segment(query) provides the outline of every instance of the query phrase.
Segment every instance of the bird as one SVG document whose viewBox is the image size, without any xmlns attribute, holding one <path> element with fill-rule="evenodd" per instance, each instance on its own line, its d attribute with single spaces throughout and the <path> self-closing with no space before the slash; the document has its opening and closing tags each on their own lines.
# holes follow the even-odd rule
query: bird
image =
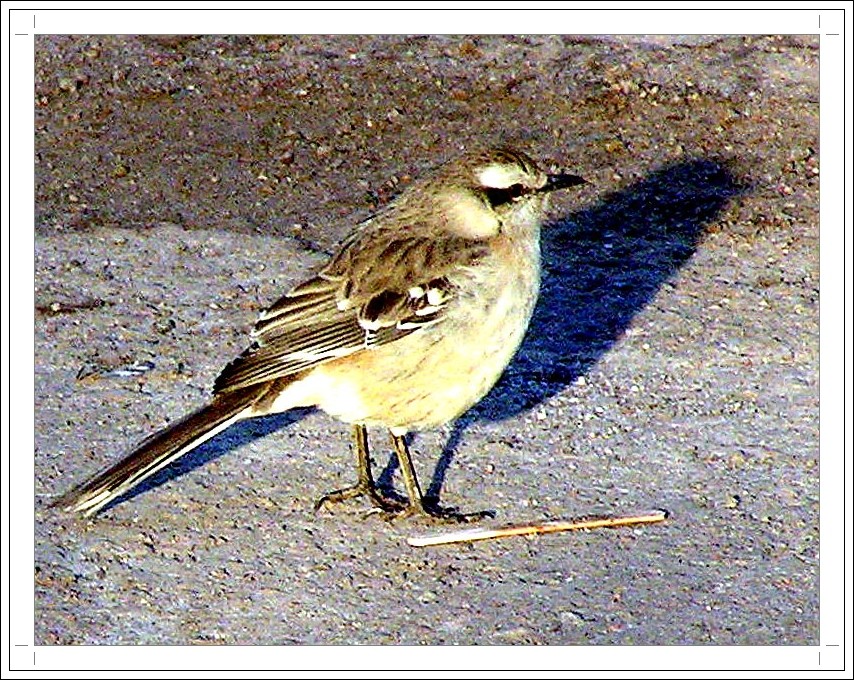
<svg viewBox="0 0 854 680">
<path fill-rule="evenodd" d="M 120 461 L 59 497 L 52 505 L 72 513 L 92 516 L 161 469 L 241 420 L 313 406 L 352 426 L 357 470 L 357 483 L 325 494 L 314 507 L 362 496 L 382 511 L 404 515 L 449 516 L 421 492 L 406 436 L 452 422 L 481 400 L 499 379 L 523 340 L 538 297 L 541 271 L 540 232 L 551 193 L 588 183 L 582 177 L 564 172 L 548 174 L 524 151 L 504 145 L 470 150 L 409 185 L 396 198 L 354 227 L 324 264 L 258 315 L 247 349 L 225 366 L 215 381 L 209 403 L 149 436 Z M 381 494 L 372 475 L 367 430 L 376 426 L 389 431 L 409 503 Z"/>
</svg>

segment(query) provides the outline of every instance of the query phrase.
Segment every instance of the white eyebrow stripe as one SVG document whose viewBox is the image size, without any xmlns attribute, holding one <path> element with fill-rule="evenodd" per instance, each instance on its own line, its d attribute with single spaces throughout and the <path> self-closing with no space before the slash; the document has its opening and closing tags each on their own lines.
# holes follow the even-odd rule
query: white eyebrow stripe
<svg viewBox="0 0 854 680">
<path fill-rule="evenodd" d="M 521 179 L 519 170 L 511 166 L 500 164 L 491 164 L 481 170 L 478 174 L 478 180 L 483 187 L 498 189 L 506 189 L 514 184 L 519 183 Z"/>
</svg>

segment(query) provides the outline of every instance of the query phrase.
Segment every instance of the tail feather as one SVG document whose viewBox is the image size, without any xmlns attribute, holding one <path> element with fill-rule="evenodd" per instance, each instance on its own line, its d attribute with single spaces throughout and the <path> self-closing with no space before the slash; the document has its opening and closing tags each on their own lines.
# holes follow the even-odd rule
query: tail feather
<svg viewBox="0 0 854 680">
<path fill-rule="evenodd" d="M 242 390 L 216 396 L 212 402 L 146 439 L 133 451 L 119 462 L 68 492 L 54 502 L 54 506 L 70 512 L 80 512 L 87 516 L 94 514 L 111 501 L 127 492 L 170 463 L 193 449 L 244 417 L 242 412 L 256 400 L 258 395 L 256 390 Z"/>
</svg>

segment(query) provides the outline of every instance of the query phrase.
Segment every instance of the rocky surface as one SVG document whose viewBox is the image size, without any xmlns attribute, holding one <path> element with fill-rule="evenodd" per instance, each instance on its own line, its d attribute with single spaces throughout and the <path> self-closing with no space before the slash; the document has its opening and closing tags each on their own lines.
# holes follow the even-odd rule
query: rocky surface
<svg viewBox="0 0 854 680">
<path fill-rule="evenodd" d="M 625 644 L 810 645 L 818 642 L 818 43 L 811 37 L 232 37 L 36 37 L 36 374 L 36 644 Z M 114 459 L 156 428 L 201 404 L 220 368 L 245 346 L 254 315 L 323 259 L 349 228 L 422 172 L 473 144 L 498 141 L 522 145 L 537 157 L 587 177 L 592 185 L 555 199 L 544 239 L 544 290 L 525 345 L 493 393 L 455 426 L 414 438 L 420 477 L 447 505 L 496 511 L 496 523 L 668 509 L 672 516 L 661 525 L 423 549 L 407 547 L 405 537 L 441 529 L 420 520 L 383 521 L 358 504 L 312 513 L 314 499 L 353 478 L 348 428 L 319 412 L 252 421 L 229 430 L 93 520 L 68 518 L 47 507 L 52 498 Z M 397 482 L 384 433 L 376 432 L 373 447 L 385 483 Z"/>
</svg>

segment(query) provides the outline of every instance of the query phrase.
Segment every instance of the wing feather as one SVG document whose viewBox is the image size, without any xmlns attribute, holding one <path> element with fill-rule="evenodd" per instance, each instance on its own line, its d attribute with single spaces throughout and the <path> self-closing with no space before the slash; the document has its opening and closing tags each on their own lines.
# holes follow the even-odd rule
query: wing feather
<svg viewBox="0 0 854 680">
<path fill-rule="evenodd" d="M 215 392 L 232 391 L 246 386 L 296 374 L 324 362 L 377 347 L 441 322 L 449 304 L 453 304 L 456 288 L 454 281 L 466 267 L 487 253 L 485 243 L 457 237 L 418 236 L 419 230 L 368 229 L 368 224 L 347 239 L 328 265 L 315 276 L 298 285 L 260 314 L 252 333 L 253 343 L 238 357 L 227 365 L 215 382 Z"/>
</svg>

